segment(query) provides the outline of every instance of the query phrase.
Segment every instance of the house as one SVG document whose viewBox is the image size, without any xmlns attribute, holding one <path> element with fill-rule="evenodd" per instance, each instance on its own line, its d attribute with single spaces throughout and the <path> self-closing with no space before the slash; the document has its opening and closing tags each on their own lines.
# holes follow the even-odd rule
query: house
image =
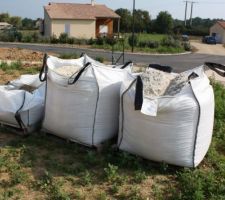
<svg viewBox="0 0 225 200">
<path fill-rule="evenodd" d="M 225 21 L 219 21 L 213 25 L 210 29 L 210 35 L 215 37 L 218 43 L 220 43 L 225 44 Z"/>
<path fill-rule="evenodd" d="M 44 34 L 47 38 L 53 35 L 59 37 L 61 33 L 67 33 L 71 37 L 90 39 L 91 38 L 95 38 L 102 35 L 106 35 L 108 36 L 113 35 L 114 31 L 113 23 L 116 22 L 118 26 L 114 28 L 119 32 L 120 16 L 118 15 L 112 10 L 104 5 L 97 4 L 92 0 L 90 4 L 65 3 L 50 3 L 44 7 Z"/>
<path fill-rule="evenodd" d="M 8 29 L 12 28 L 12 25 L 6 22 L 0 22 L 0 30 Z"/>
</svg>

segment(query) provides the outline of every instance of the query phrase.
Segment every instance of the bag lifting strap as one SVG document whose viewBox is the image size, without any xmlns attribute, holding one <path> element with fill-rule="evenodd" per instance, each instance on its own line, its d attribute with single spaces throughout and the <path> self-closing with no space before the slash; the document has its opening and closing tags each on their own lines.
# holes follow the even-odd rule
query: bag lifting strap
<svg viewBox="0 0 225 200">
<path fill-rule="evenodd" d="M 49 55 L 45 54 L 43 60 L 43 64 L 39 74 L 39 79 L 42 83 L 43 82 L 47 80 L 47 75 L 48 69 L 47 62 L 48 56 Z"/>
<path fill-rule="evenodd" d="M 124 69 L 129 66 L 129 65 L 133 63 L 132 61 L 129 61 L 125 63 L 120 69 Z"/>
<path fill-rule="evenodd" d="M 22 109 L 24 105 L 26 97 L 26 93 L 24 90 L 24 94 L 23 101 L 21 107 L 17 110 L 15 114 L 15 118 L 21 130 L 24 131 L 25 135 L 27 133 L 27 129 L 21 118 L 20 112 Z"/>
<path fill-rule="evenodd" d="M 218 74 L 223 77 L 225 77 L 225 65 L 220 64 L 218 63 L 206 62 L 205 65 L 210 68 L 210 69 L 214 71 Z"/>
<path fill-rule="evenodd" d="M 164 66 L 157 64 L 149 64 L 149 68 L 151 68 L 159 70 L 164 72 L 171 73 L 173 70 L 173 68 L 169 66 Z"/>
<path fill-rule="evenodd" d="M 69 78 L 68 83 L 68 85 L 72 85 L 76 83 L 79 79 L 82 74 L 85 70 L 91 63 L 89 62 L 86 64 L 85 65 L 82 69 L 81 67 L 81 69 L 73 79 L 73 76 L 73 75 Z M 70 81 L 72 78 L 73 80 L 72 81 L 71 83 Z"/>
<path fill-rule="evenodd" d="M 135 99 L 135 103 L 134 107 L 135 105 L 135 110 L 141 110 L 143 102 L 143 84 L 142 80 L 140 76 L 137 76 L 136 83 L 136 88 Z"/>
</svg>

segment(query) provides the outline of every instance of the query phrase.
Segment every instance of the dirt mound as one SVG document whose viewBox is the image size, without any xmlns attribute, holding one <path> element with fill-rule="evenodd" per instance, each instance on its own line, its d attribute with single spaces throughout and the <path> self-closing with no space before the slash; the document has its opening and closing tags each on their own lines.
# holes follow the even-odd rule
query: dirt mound
<svg viewBox="0 0 225 200">
<path fill-rule="evenodd" d="M 45 53 L 41 52 L 30 50 L 15 48 L 0 48 L 0 60 L 13 60 L 30 61 L 42 61 L 44 54 Z"/>
</svg>

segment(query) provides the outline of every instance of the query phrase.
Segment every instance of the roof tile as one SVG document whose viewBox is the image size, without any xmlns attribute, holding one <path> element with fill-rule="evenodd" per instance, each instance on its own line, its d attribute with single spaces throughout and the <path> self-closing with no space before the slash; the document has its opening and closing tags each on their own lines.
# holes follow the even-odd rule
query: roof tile
<svg viewBox="0 0 225 200">
<path fill-rule="evenodd" d="M 50 18 L 55 19 L 87 19 L 106 18 L 120 18 L 120 16 L 115 13 L 115 12 L 104 5 L 97 4 L 93 5 L 89 4 L 84 4 L 66 3 L 48 3 L 50 4 L 44 7 Z"/>
</svg>

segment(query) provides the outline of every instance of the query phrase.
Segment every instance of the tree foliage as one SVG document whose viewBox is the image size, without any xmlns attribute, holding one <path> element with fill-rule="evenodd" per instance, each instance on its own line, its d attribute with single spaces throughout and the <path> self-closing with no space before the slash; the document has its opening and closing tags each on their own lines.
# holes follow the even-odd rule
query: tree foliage
<svg viewBox="0 0 225 200">
<path fill-rule="evenodd" d="M 132 20 L 132 16 L 131 12 L 127 9 L 119 8 L 121 9 L 117 9 L 115 12 L 121 17 L 120 24 L 121 32 L 130 32 L 131 30 Z"/>
<path fill-rule="evenodd" d="M 167 33 L 171 33 L 173 29 L 173 19 L 171 15 L 166 11 L 161 11 L 158 15 L 155 21 L 155 30 L 159 33 L 163 33 L 163 34 Z"/>
<path fill-rule="evenodd" d="M 37 28 L 35 27 L 36 23 L 36 20 L 31 19 L 27 18 L 22 19 L 21 17 L 17 16 L 11 16 L 7 13 L 0 13 L 0 22 L 6 22 L 11 24 L 18 29 L 22 29 L 31 30 Z"/>
<path fill-rule="evenodd" d="M 134 15 L 135 15 L 134 22 L 134 30 L 136 33 L 145 32 L 149 32 L 151 23 L 151 19 L 148 11 L 143 10 L 139 9 L 137 10 L 135 10 Z M 133 14 L 127 9 L 126 9 L 121 8 L 116 10 L 116 13 L 121 16 L 121 32 L 131 32 L 132 30 Z"/>
</svg>

